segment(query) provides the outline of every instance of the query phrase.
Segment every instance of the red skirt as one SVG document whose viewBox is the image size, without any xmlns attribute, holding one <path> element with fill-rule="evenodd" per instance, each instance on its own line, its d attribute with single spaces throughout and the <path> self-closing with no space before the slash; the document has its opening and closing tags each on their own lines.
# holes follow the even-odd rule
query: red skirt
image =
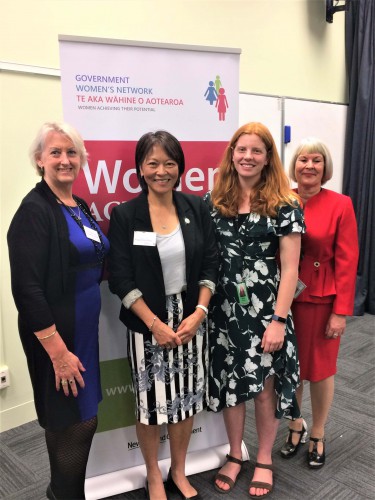
<svg viewBox="0 0 375 500">
<path fill-rule="evenodd" d="M 337 361 L 340 344 L 340 336 L 336 339 L 328 339 L 325 335 L 326 326 L 332 310 L 332 304 L 315 304 L 304 302 L 295 302 L 292 306 L 293 319 L 295 328 L 300 366 L 300 379 L 314 382 L 318 382 L 336 374 L 337 370 Z"/>
</svg>

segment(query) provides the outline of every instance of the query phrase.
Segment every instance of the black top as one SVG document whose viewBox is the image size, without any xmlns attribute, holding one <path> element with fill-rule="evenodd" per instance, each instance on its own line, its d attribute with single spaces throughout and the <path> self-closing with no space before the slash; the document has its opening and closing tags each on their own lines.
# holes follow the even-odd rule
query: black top
<svg viewBox="0 0 375 500">
<path fill-rule="evenodd" d="M 109 233 L 110 246 L 109 263 L 109 286 L 111 291 L 119 296 L 121 301 L 131 290 L 138 289 L 142 292 L 144 300 L 153 313 L 159 317 L 162 321 L 166 321 L 165 290 L 161 263 L 157 247 L 133 245 L 134 231 L 153 232 L 150 216 L 147 196 L 144 192 L 136 198 L 112 209 Z M 209 280 L 216 284 L 218 269 L 218 263 L 217 250 L 213 224 L 207 207 L 200 197 L 192 195 L 174 191 L 173 199 L 176 206 L 185 246 L 187 291 L 184 301 L 184 317 L 188 316 L 194 312 L 198 300 L 200 280 Z M 147 333 L 149 328 L 135 315 L 122 305 L 120 313 L 120 318 L 126 326 L 135 331 Z"/>
</svg>

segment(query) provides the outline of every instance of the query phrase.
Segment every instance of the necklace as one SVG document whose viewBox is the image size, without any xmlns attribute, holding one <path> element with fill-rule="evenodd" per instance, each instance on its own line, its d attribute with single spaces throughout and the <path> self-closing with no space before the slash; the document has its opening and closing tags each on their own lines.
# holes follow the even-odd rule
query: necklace
<svg viewBox="0 0 375 500">
<path fill-rule="evenodd" d="M 171 214 L 169 211 L 163 214 L 160 213 L 160 210 L 157 210 L 151 206 L 150 207 L 150 213 L 155 222 L 164 230 L 165 230 L 169 227 Z M 160 215 L 165 215 L 161 217 L 160 216 Z"/>
<path fill-rule="evenodd" d="M 104 261 L 105 255 L 105 246 L 102 237 L 101 233 L 94 221 L 91 215 L 79 201 L 74 197 L 73 198 L 77 205 L 78 211 L 78 216 L 72 208 L 68 206 L 63 202 L 55 195 L 57 201 L 61 203 L 66 210 L 67 210 L 69 214 L 75 221 L 85 234 L 86 234 L 82 221 L 81 212 L 85 217 L 91 228 L 93 230 L 98 234 L 100 242 L 98 242 L 90 238 L 89 238 L 94 246 L 96 255 L 99 262 L 101 265 Z"/>
<path fill-rule="evenodd" d="M 68 206 L 66 206 L 71 215 L 77 217 L 77 219 L 81 221 L 81 213 L 79 204 L 77 203 L 78 214 L 76 214 L 72 207 Z"/>
</svg>

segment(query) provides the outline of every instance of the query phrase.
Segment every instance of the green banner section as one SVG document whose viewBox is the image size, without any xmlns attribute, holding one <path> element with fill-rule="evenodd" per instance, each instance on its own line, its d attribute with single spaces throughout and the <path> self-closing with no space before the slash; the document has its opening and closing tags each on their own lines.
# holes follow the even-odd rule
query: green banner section
<svg viewBox="0 0 375 500">
<path fill-rule="evenodd" d="M 99 406 L 98 419 L 98 427 L 97 432 L 102 432 L 130 426 L 135 424 L 135 400 L 131 378 L 130 368 L 127 358 L 118 359 L 100 362 L 101 380 L 103 399 Z"/>
</svg>

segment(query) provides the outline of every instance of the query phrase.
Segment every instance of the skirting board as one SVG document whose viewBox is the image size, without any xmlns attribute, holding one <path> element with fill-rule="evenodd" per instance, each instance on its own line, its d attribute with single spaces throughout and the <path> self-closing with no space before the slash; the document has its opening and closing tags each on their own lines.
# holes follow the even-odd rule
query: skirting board
<svg viewBox="0 0 375 500">
<path fill-rule="evenodd" d="M 134 467 L 117 471 L 86 479 L 85 488 L 86 500 L 97 500 L 144 487 L 146 475 L 146 469 L 144 465 Z M 225 444 L 220 446 L 188 453 L 186 463 L 186 476 L 220 467 L 225 462 L 225 457 L 229 450 L 229 445 Z M 159 460 L 159 465 L 164 479 L 166 479 L 170 465 L 170 459 Z M 249 460 L 249 456 L 248 451 L 244 442 L 242 442 L 242 457 L 244 461 Z"/>
</svg>

